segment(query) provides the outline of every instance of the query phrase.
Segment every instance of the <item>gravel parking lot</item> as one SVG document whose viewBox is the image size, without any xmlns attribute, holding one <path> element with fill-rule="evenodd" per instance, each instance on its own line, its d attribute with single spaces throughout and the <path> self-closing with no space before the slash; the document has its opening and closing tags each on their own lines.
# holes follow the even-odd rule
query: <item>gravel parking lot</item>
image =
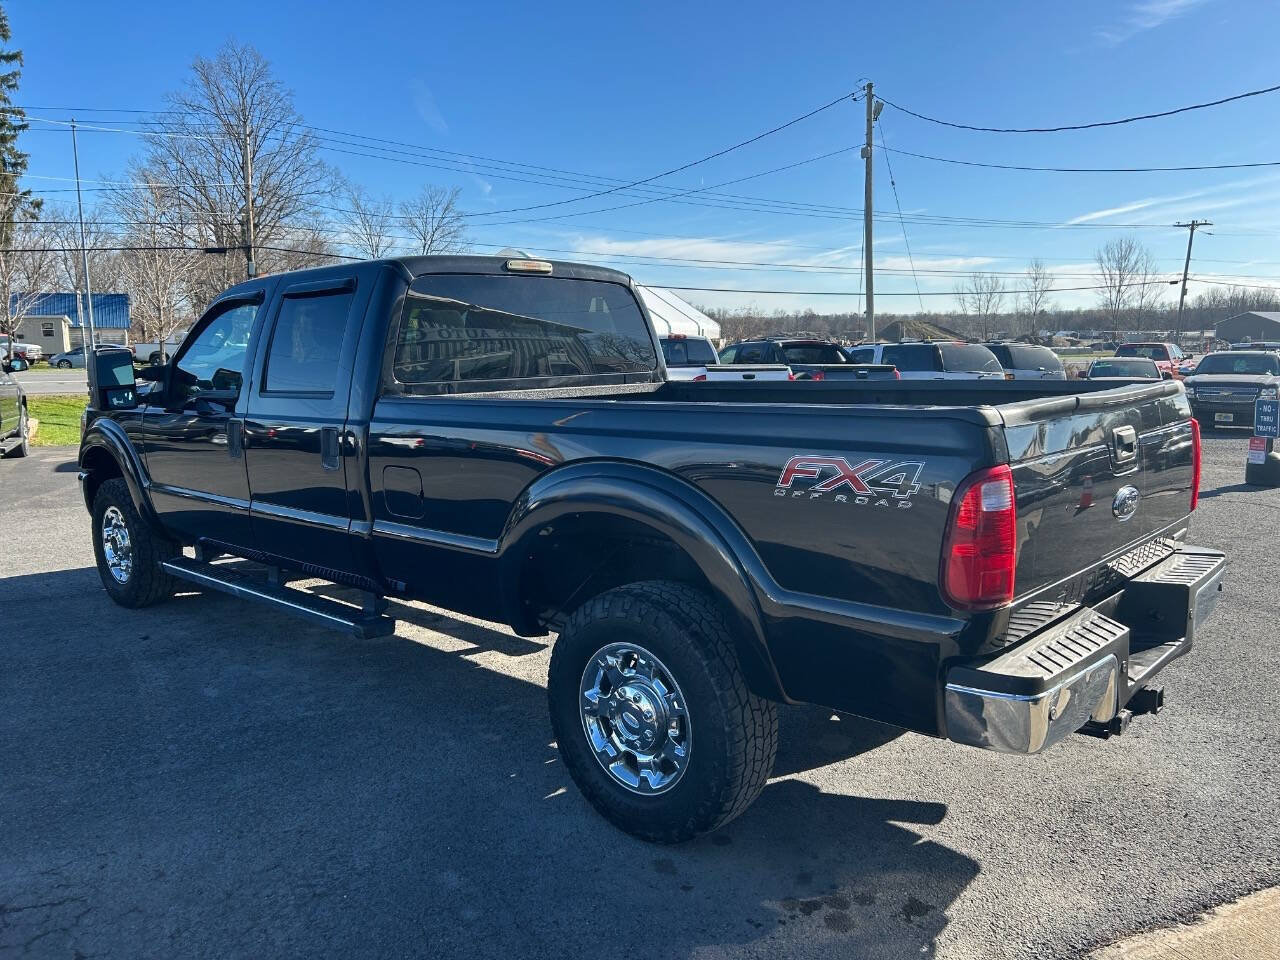
<svg viewBox="0 0 1280 960">
<path fill-rule="evenodd" d="M 1228 590 L 1193 653 L 1166 671 L 1167 709 L 1108 742 L 1078 736 L 1038 759 L 991 755 L 814 709 L 786 709 L 776 776 L 750 811 L 716 835 L 681 847 L 651 847 L 615 831 L 588 808 L 558 762 L 544 706 L 548 645 L 420 605 L 396 605 L 398 636 L 360 643 L 221 595 L 184 594 L 165 606 L 133 613 L 113 606 L 99 587 L 71 449 L 51 448 L 0 465 L 0 639 L 0 955 L 48 957 L 229 956 L 456 956 L 569 957 L 609 952 L 653 957 L 922 957 L 982 958 L 1076 956 L 1092 946 L 1280 882 L 1275 664 L 1280 662 L 1280 596 L 1274 562 L 1280 491 L 1243 487 L 1245 439 L 1210 435 L 1194 541 L 1231 554 Z"/>
</svg>

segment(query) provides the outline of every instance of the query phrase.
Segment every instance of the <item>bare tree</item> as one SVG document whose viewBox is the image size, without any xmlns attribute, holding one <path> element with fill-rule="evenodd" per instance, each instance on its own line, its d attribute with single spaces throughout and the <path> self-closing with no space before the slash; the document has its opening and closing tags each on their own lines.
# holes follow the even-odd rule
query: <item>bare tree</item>
<svg viewBox="0 0 1280 960">
<path fill-rule="evenodd" d="M 76 207 L 64 204 L 46 204 L 44 208 L 46 220 L 50 227 L 50 236 L 56 240 L 56 284 L 61 290 L 81 293 L 85 290 L 83 260 L 88 259 L 91 287 L 95 292 L 117 291 L 121 285 L 120 252 L 111 248 L 121 246 L 119 234 L 108 222 L 111 211 L 107 209 L 90 209 L 85 212 L 84 229 L 85 258 L 81 254 L 81 236 Z"/>
<path fill-rule="evenodd" d="M 402 203 L 399 209 L 401 221 L 416 241 L 417 252 L 422 255 L 461 252 L 466 246 L 465 222 L 457 205 L 459 193 L 458 187 L 448 189 L 426 184 L 416 197 Z"/>
<path fill-rule="evenodd" d="M 130 296 L 131 322 L 136 338 L 143 342 L 160 342 L 162 358 L 165 343 L 193 314 L 191 277 L 198 275 L 204 255 L 193 242 L 194 228 L 186 221 L 184 209 L 172 190 L 154 180 L 152 172 L 136 165 L 130 172 L 130 184 L 113 195 L 113 209 L 123 225 L 120 264 L 122 286 Z"/>
<path fill-rule="evenodd" d="M 356 254 L 371 259 L 377 259 L 388 255 L 396 245 L 397 239 L 394 234 L 396 219 L 392 202 L 389 198 L 373 198 L 363 188 L 353 185 L 346 192 L 347 209 L 342 213 L 342 223 L 347 235 L 346 243 L 353 248 Z"/>
<path fill-rule="evenodd" d="M 154 182 L 174 191 L 173 203 L 191 225 L 193 245 L 242 249 L 246 241 L 246 151 L 251 158 L 253 178 L 253 212 L 257 242 L 265 248 L 258 258 L 264 273 L 275 267 L 273 250 L 299 222 L 314 220 L 317 204 L 334 191 L 333 171 L 318 158 L 318 143 L 294 107 L 292 94 L 277 81 L 267 60 L 254 47 L 229 40 L 213 58 L 196 57 L 186 86 L 167 97 L 170 109 L 157 115 L 142 164 Z M 204 257 L 192 282 L 195 303 L 204 303 L 224 287 L 244 277 L 244 257 L 229 255 Z"/>
<path fill-rule="evenodd" d="M 0 249 L 0 333 L 7 336 L 7 355 L 11 360 L 19 326 L 32 312 L 41 295 L 52 292 L 56 282 L 55 254 L 50 250 L 57 243 L 50 235 L 50 227 L 34 218 L 34 211 L 28 208 L 27 212 L 10 223 L 9 244 Z"/>
<path fill-rule="evenodd" d="M 1153 315 L 1161 308 L 1166 288 L 1166 283 L 1159 273 L 1155 259 L 1150 250 L 1144 246 L 1140 246 L 1135 264 L 1132 303 L 1135 328 L 1139 331 L 1146 330 Z"/>
<path fill-rule="evenodd" d="M 1149 311 L 1154 302 L 1139 294 L 1148 287 L 1155 274 L 1154 261 L 1149 251 L 1132 235 L 1115 238 L 1095 252 L 1096 275 L 1099 282 L 1101 307 L 1108 313 L 1113 329 L 1122 329 L 1126 313 L 1140 309 Z"/>
<path fill-rule="evenodd" d="M 1003 281 L 999 278 L 986 273 L 973 273 L 954 291 L 961 312 L 970 318 L 980 336 L 986 340 L 994 334 L 995 319 L 999 314 L 1003 305 L 1005 294 Z"/>
<path fill-rule="evenodd" d="M 1018 302 L 1019 312 L 1023 315 L 1026 328 L 1024 332 L 1033 335 L 1037 334 L 1037 317 L 1051 308 L 1050 295 L 1055 281 L 1044 262 L 1037 258 L 1030 260 L 1025 271 L 1023 284 L 1025 289 Z"/>
</svg>

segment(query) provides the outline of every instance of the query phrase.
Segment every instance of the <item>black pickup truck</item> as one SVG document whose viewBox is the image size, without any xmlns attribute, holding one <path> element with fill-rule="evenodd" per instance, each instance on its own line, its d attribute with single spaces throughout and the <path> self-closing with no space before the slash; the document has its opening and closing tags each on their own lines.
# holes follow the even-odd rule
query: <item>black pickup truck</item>
<svg viewBox="0 0 1280 960">
<path fill-rule="evenodd" d="M 523 636 L 557 633 L 547 682 L 551 724 L 564 763 L 587 798 L 617 826 L 649 840 L 677 841 L 717 827 L 747 808 L 769 778 L 777 743 L 778 703 L 812 702 L 980 748 L 1034 754 L 1074 731 L 1120 732 L 1133 714 L 1160 708 L 1156 673 L 1189 649 L 1219 590 L 1226 558 L 1184 543 L 1199 484 L 1199 436 L 1181 385 L 1032 381 L 667 382 L 657 337 L 627 275 L 589 265 L 476 257 L 421 257 L 368 262 L 255 279 L 225 291 L 194 326 L 170 363 L 131 376 L 128 361 L 99 370 L 78 460 L 101 580 L 115 602 L 137 608 L 168 598 L 180 580 L 260 601 L 365 636 L 393 631 L 386 597 L 412 598 L 507 625 Z M 299 588 L 288 581 L 319 579 L 347 588 L 345 602 Z"/>
</svg>

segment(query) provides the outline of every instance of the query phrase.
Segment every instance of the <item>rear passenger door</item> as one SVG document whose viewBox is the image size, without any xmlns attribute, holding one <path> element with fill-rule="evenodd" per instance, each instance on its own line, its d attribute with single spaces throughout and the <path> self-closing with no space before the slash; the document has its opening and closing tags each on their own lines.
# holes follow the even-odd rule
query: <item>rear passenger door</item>
<svg viewBox="0 0 1280 960">
<path fill-rule="evenodd" d="M 299 564 L 339 571 L 351 571 L 353 564 L 349 535 L 351 512 L 348 504 L 347 475 L 354 445 L 345 431 L 355 345 L 372 283 L 363 283 L 359 267 L 318 279 L 290 284 L 279 291 L 264 331 L 264 348 L 258 351 L 244 426 L 254 539 L 260 551 Z"/>
</svg>

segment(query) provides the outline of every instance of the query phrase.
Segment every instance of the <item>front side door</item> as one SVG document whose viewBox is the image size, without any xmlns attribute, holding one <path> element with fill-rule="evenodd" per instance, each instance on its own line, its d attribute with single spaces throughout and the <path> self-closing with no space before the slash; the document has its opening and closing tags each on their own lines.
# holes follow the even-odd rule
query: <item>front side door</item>
<svg viewBox="0 0 1280 960">
<path fill-rule="evenodd" d="M 250 547 L 249 498 L 242 439 L 244 386 L 262 297 L 261 291 L 215 304 L 197 324 L 195 332 L 172 362 L 165 387 L 148 396 L 137 426 L 151 482 L 152 502 L 166 525 L 195 539 L 210 538 L 235 547 Z"/>
<path fill-rule="evenodd" d="M 369 290 L 357 288 L 357 269 L 327 279 L 297 283 L 283 288 L 273 308 L 264 348 L 257 360 L 245 423 L 246 459 L 252 496 L 252 525 L 259 550 L 289 561 L 341 571 L 352 570 L 346 466 L 351 450 L 345 431 L 355 343 Z"/>
</svg>

